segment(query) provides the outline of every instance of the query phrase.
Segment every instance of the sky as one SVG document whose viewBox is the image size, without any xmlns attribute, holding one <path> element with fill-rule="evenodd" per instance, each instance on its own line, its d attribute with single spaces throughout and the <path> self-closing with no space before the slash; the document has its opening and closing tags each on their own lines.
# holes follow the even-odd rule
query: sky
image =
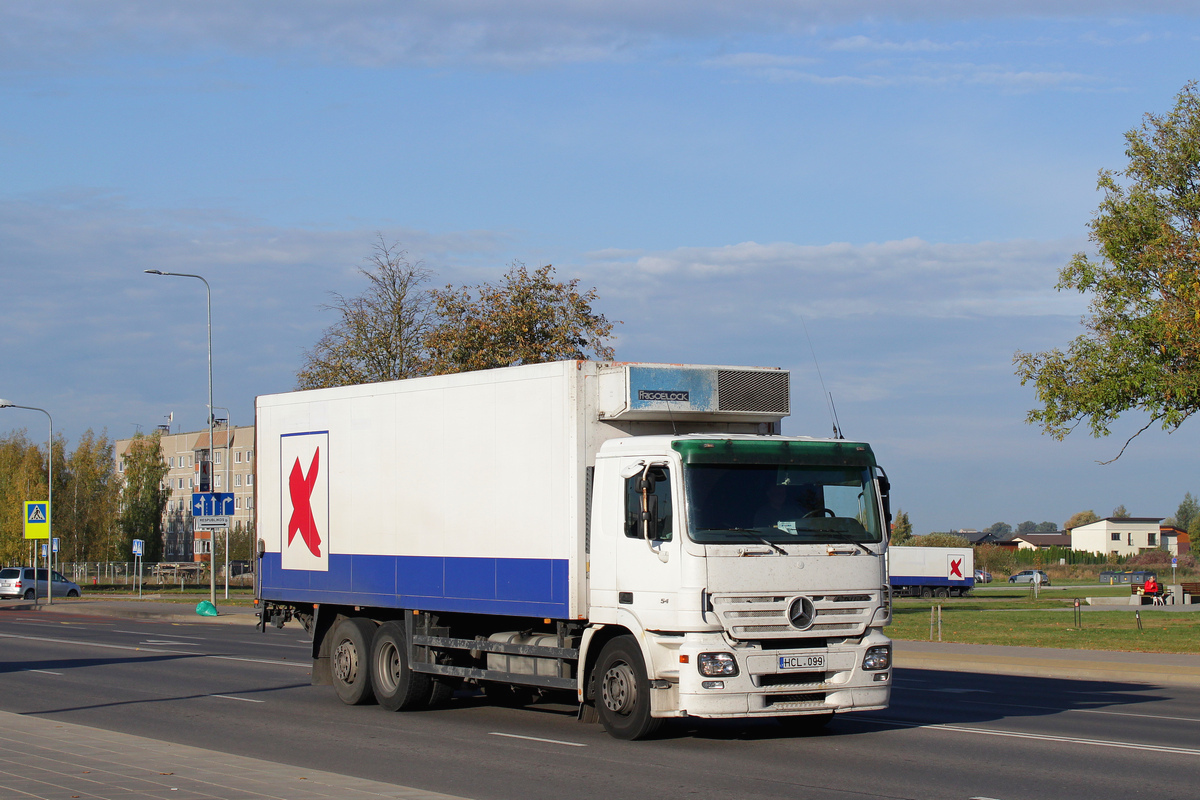
<svg viewBox="0 0 1200 800">
<path fill-rule="evenodd" d="M 1200 424 L 1142 434 L 1116 463 L 1105 465 L 1146 419 L 1131 413 L 1100 441 L 1080 430 L 1058 443 L 1024 421 L 1037 399 L 1013 374 L 1013 353 L 1063 347 L 1080 332 L 1088 297 L 1055 291 L 1058 270 L 1088 242 L 1098 170 L 1124 167 L 1125 132 L 1170 109 L 1179 90 L 1200 75 L 1200 5 L 1170 0 L 977 0 L 683 0 L 231 2 L 8 0 L 0 6 L 0 399 L 46 409 L 72 445 L 87 428 L 121 439 L 173 418 L 177 431 L 205 425 L 207 362 L 204 286 L 196 280 L 145 275 L 143 269 L 202 274 L 212 287 L 214 405 L 229 408 L 233 424 L 252 424 L 255 395 L 291 390 L 303 355 L 331 322 L 328 293 L 357 294 L 366 284 L 358 272 L 380 235 L 434 272 L 433 285 L 495 281 L 515 260 L 597 289 L 596 309 L 619 322 L 613 343 L 619 360 L 777 366 L 792 370 L 792 412 L 785 434 L 826 436 L 832 429 L 826 396 L 831 394 L 845 436 L 871 443 L 917 533 L 1030 521 L 1060 523 L 1084 508 L 1105 516 L 1122 503 L 1135 516 L 1170 517 L 1185 492 L 1200 493 L 1195 461 Z M 42 414 L 4 408 L 0 428 L 45 437 Z"/>
</svg>

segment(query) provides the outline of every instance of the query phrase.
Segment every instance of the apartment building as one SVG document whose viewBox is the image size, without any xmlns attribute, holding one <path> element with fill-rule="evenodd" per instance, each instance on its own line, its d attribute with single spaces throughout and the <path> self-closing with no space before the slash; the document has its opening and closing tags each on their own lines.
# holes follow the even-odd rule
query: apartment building
<svg viewBox="0 0 1200 800">
<path fill-rule="evenodd" d="M 163 483 L 170 493 L 164 515 L 164 560 L 177 561 L 208 560 L 210 538 L 206 533 L 194 534 L 191 510 L 191 494 L 199 489 L 199 465 L 207 458 L 209 450 L 209 430 L 200 431 L 172 433 L 164 429 L 161 436 L 162 454 L 168 468 Z M 234 493 L 235 509 L 231 522 L 232 527 L 252 528 L 254 523 L 254 426 L 231 426 L 222 423 L 212 431 L 216 446 L 212 450 L 212 492 Z M 133 439 L 121 439 L 116 442 L 115 451 L 118 473 L 124 473 L 124 457 Z"/>
</svg>

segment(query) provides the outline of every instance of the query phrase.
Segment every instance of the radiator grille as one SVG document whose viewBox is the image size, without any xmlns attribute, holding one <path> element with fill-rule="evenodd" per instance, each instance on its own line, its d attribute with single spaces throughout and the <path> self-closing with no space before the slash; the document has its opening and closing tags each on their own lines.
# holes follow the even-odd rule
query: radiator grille
<svg viewBox="0 0 1200 800">
<path fill-rule="evenodd" d="M 737 640 L 751 640 L 796 638 L 800 632 L 789 622 L 788 611 L 792 596 L 746 596 L 715 594 L 711 596 L 712 607 L 727 632 Z M 878 603 L 877 596 L 869 594 L 810 596 L 815 614 L 812 623 L 803 631 L 811 635 L 829 637 L 861 635 L 869 624 Z"/>
<path fill-rule="evenodd" d="M 718 370 L 717 377 L 718 410 L 723 411 L 790 414 L 789 394 L 789 372 L 782 370 L 759 371 L 737 370 Z"/>
</svg>

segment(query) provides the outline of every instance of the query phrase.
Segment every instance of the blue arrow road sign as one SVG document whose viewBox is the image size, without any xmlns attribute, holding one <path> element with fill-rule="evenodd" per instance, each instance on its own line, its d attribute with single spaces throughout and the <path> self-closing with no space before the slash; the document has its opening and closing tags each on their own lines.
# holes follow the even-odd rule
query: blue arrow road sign
<svg viewBox="0 0 1200 800">
<path fill-rule="evenodd" d="M 234 493 L 193 493 L 192 500 L 192 516 L 232 516 L 235 511 Z"/>
</svg>

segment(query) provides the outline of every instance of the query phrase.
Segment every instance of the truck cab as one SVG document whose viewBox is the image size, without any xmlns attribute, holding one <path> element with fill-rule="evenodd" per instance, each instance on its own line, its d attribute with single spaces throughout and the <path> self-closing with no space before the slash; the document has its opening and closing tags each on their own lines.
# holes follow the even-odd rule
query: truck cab
<svg viewBox="0 0 1200 800">
<path fill-rule="evenodd" d="M 887 707 L 890 687 L 890 643 L 880 629 L 890 621 L 885 559 L 885 496 L 870 447 L 862 443 L 773 436 L 696 434 L 685 436 L 642 436 L 607 441 L 597 454 L 588 573 L 590 617 L 596 637 L 611 629 L 633 631 L 641 643 L 653 716 L 729 717 L 802 715 L 809 724 L 824 721 L 837 710 Z M 602 719 L 620 714 L 621 705 L 607 704 L 602 691 L 592 698 Z M 600 689 L 612 676 L 598 675 Z"/>
</svg>

